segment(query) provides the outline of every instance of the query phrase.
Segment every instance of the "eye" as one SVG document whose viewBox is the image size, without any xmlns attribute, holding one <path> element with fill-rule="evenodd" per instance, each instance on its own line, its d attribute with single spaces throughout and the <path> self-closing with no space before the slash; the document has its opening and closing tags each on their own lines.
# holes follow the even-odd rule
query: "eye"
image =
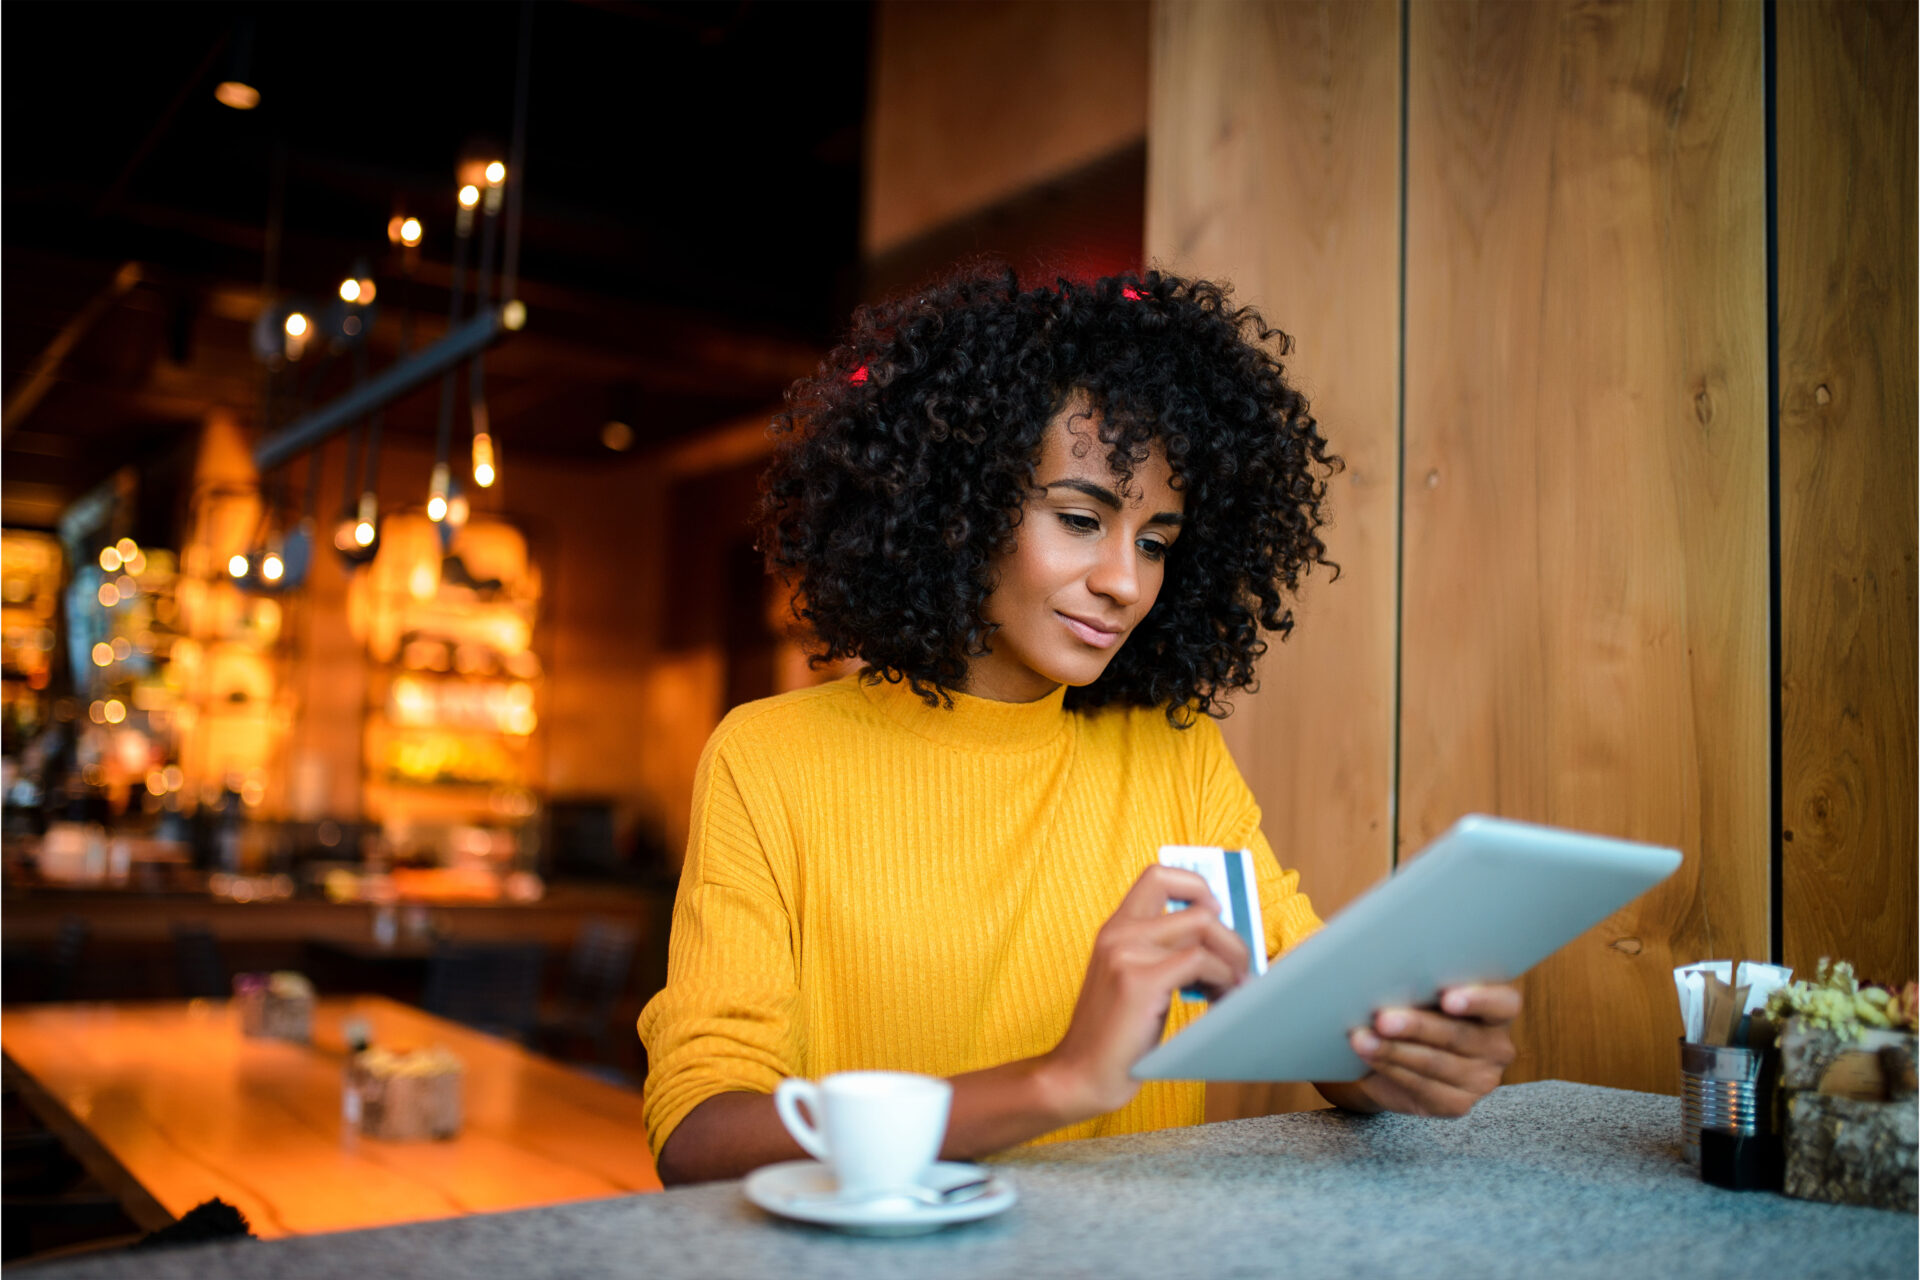
<svg viewBox="0 0 1920 1280">
<path fill-rule="evenodd" d="M 1147 559 L 1154 561 L 1161 561 L 1165 559 L 1170 550 L 1169 544 L 1157 538 L 1143 538 L 1136 544 Z"/>
<path fill-rule="evenodd" d="M 1090 533 L 1097 532 L 1100 526 L 1098 519 L 1092 516 L 1073 512 L 1059 512 L 1057 517 L 1062 525 L 1075 533 Z"/>
</svg>

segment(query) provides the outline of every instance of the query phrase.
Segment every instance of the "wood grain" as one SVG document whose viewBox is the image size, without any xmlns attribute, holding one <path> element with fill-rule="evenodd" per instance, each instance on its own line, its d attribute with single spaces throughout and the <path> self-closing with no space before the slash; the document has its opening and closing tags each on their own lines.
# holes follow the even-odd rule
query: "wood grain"
<svg viewBox="0 0 1920 1280">
<path fill-rule="evenodd" d="M 1822 955 L 1851 959 L 1865 976 L 1896 982 L 1913 976 L 1916 951 L 1916 522 L 1916 78 L 1914 5 L 1855 2 L 1778 5 L 1777 117 L 1780 391 L 1782 902 L 1784 963 L 1809 970 Z"/>
<path fill-rule="evenodd" d="M 244 1037 L 227 1002 L 43 1006 L 7 1009 L 0 1019 L 7 1056 L 37 1082 L 165 1211 L 177 1216 L 214 1195 L 238 1207 L 261 1238 L 379 1226 L 660 1189 L 644 1131 L 639 1093 L 614 1088 L 500 1041 L 387 1000 L 355 997 L 318 1001 L 312 1047 Z M 392 1047 L 445 1045 L 465 1062 L 465 1129 L 450 1142 L 390 1143 L 361 1138 L 342 1126 L 343 1018 L 366 1017 L 376 1043 Z"/>
<path fill-rule="evenodd" d="M 1762 9 L 1754 4 L 1478 3 L 1449 0 L 1409 8 L 1406 470 L 1400 848 L 1411 854 L 1463 813 L 1479 811 L 1678 846 L 1687 860 L 1673 880 L 1575 942 L 1529 976 L 1514 1080 L 1554 1077 L 1653 1091 L 1678 1091 L 1671 966 L 1706 957 L 1764 958 L 1768 951 L 1769 732 L 1766 339 Z"/>
<path fill-rule="evenodd" d="M 1159 4 L 1154 13 L 1148 164 L 1147 256 L 1165 269 L 1233 281 L 1238 296 L 1298 340 L 1288 373 L 1309 394 L 1324 433 L 1347 464 L 1330 488 L 1332 524 L 1323 532 L 1340 578 L 1317 572 L 1296 608 L 1297 628 L 1264 662 L 1259 693 L 1241 696 L 1222 730 L 1264 813 L 1264 831 L 1324 917 L 1390 870 L 1397 477 L 1399 12 L 1392 0 L 1358 2 Z M 1322 1105 L 1311 1087 L 1236 1085 L 1209 1088 L 1209 1119 Z"/>
<path fill-rule="evenodd" d="M 862 245 L 868 259 L 876 258 L 922 234 L 1140 142 L 1146 113 L 1147 6 L 1144 0 L 1091 0 L 1038 4 L 1015 0 L 888 0 L 874 6 L 873 62 L 867 118 Z"/>
</svg>

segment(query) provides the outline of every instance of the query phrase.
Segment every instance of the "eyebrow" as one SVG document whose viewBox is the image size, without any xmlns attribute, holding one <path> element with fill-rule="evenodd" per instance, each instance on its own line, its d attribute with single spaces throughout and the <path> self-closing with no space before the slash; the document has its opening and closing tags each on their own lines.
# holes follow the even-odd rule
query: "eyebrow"
<svg viewBox="0 0 1920 1280">
<path fill-rule="evenodd" d="M 1063 488 L 1079 492 L 1088 496 L 1116 511 L 1121 510 L 1121 503 L 1118 496 L 1110 489 L 1090 481 L 1076 478 L 1068 478 L 1046 484 L 1043 489 L 1049 492 L 1057 488 Z M 1175 512 L 1158 512 L 1149 517 L 1148 522 L 1178 527 L 1184 524 L 1183 514 Z"/>
</svg>

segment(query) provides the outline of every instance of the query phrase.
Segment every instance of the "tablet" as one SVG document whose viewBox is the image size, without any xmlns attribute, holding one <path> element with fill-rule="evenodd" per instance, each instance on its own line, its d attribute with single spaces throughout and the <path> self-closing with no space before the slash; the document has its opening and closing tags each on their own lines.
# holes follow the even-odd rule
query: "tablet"
<svg viewBox="0 0 1920 1280">
<path fill-rule="evenodd" d="M 1144 1056 L 1133 1069 L 1134 1078 L 1236 1081 L 1352 1081 L 1368 1071 L 1347 1040 L 1380 1007 L 1432 1005 L 1441 990 L 1468 982 L 1509 982 L 1673 873 L 1682 857 L 1673 849 L 1470 814 L 1461 819 L 1422 853 L 1327 921 L 1324 927 L 1210 1008 L 1203 1016 Z"/>
</svg>

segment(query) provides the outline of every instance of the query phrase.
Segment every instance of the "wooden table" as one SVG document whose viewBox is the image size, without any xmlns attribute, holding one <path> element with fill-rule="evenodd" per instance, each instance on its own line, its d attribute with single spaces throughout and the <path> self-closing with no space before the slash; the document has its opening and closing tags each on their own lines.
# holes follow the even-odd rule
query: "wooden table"
<svg viewBox="0 0 1920 1280">
<path fill-rule="evenodd" d="M 122 1193 L 135 1220 L 149 1229 L 215 1195 L 239 1207 L 261 1238 L 339 1231 L 660 1190 L 643 1125 L 641 1096 L 574 1072 L 515 1046 L 381 997 L 324 998 L 317 1003 L 312 1046 L 242 1036 L 236 1011 L 226 1001 L 30 1006 L 0 1011 L 0 1043 L 10 1064 L 26 1075 L 22 1092 L 56 1131 L 78 1142 L 92 1171 Z M 346 1054 L 341 1025 L 351 1015 L 368 1020 L 374 1043 L 396 1048 L 444 1044 L 465 1062 L 465 1130 L 448 1142 L 392 1143 L 363 1138 L 342 1126 L 341 1085 Z"/>
</svg>

